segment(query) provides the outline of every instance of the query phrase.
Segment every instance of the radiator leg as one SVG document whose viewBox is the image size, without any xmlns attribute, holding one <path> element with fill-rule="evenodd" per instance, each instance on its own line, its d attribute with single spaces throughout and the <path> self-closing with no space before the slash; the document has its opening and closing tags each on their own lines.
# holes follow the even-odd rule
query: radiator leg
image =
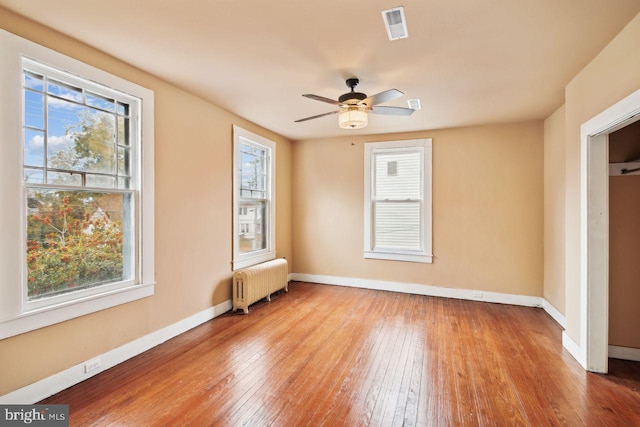
<svg viewBox="0 0 640 427">
<path fill-rule="evenodd" d="M 271 294 L 268 294 L 266 297 L 266 301 L 271 302 Z"/>
<path fill-rule="evenodd" d="M 243 310 L 244 314 L 248 314 L 249 312 L 248 307 L 243 307 Z"/>
</svg>

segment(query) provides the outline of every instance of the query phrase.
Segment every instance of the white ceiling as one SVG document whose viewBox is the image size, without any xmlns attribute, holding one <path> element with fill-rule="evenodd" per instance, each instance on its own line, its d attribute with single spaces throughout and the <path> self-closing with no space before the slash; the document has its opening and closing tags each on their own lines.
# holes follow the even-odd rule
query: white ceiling
<svg viewBox="0 0 640 427">
<path fill-rule="evenodd" d="M 334 106 L 302 97 L 303 92 L 335 99 L 348 90 L 343 80 L 355 76 L 361 80 L 357 90 L 370 95 L 395 87 L 407 95 L 386 105 L 405 106 L 408 98 L 421 98 L 423 109 L 408 117 L 371 115 L 369 125 L 356 133 L 388 133 L 545 118 L 563 103 L 564 86 L 640 11 L 640 0 L 419 0 L 390 1 L 377 0 L 111 0 L 0 0 L 0 5 L 71 36 L 176 85 L 230 111 L 293 140 L 351 134 L 338 128 L 336 115 L 296 124 L 296 119 L 332 111 Z M 380 11 L 402 5 L 408 22 L 409 38 L 389 42 Z"/>
</svg>

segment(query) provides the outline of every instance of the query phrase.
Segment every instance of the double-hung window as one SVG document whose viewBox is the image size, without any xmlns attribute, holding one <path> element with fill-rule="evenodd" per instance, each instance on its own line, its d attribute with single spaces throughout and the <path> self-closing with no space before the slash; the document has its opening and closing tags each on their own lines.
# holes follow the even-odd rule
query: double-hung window
<svg viewBox="0 0 640 427">
<path fill-rule="evenodd" d="M 0 228 L 3 235 L 0 250 L 9 256 L 0 257 L 0 338 L 12 335 L 144 297 L 153 295 L 153 92 L 6 32 L 0 32 L 4 62 L 0 68 L 1 77 L 8 89 L 1 102 L 3 137 L 0 160 L 2 210 Z"/>
<path fill-rule="evenodd" d="M 432 263 L 432 206 L 431 185 L 432 143 L 431 139 L 369 143 L 365 145 L 365 231 L 365 242 L 364 257 L 369 258 L 428 263 Z"/>
<path fill-rule="evenodd" d="M 275 258 L 275 162 L 276 148 L 274 142 L 234 125 L 234 210 L 233 243 L 233 270 L 270 260 Z"/>
</svg>

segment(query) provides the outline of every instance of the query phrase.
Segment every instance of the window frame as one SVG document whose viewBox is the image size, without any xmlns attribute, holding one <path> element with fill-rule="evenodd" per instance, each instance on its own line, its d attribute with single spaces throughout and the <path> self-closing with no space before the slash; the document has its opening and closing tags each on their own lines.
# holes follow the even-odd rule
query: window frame
<svg viewBox="0 0 640 427">
<path fill-rule="evenodd" d="M 276 212 L 276 166 L 276 143 L 264 137 L 249 131 L 237 125 L 233 125 L 233 219 L 232 236 L 233 246 L 232 271 L 275 259 L 276 255 L 275 234 Z M 240 214 L 240 191 L 241 179 L 239 179 L 240 165 L 240 158 L 239 151 L 241 143 L 247 143 L 267 151 L 267 160 L 266 164 L 267 176 L 266 190 L 267 194 L 266 201 L 267 223 L 265 227 L 266 235 L 266 244 L 264 249 L 247 253 L 240 253 L 240 245 L 239 238 L 241 233 Z"/>
<path fill-rule="evenodd" d="M 364 247 L 363 254 L 365 259 L 372 259 L 427 263 L 433 263 L 432 244 L 432 138 L 365 143 L 364 168 Z M 422 158 L 421 171 L 422 178 L 421 182 L 422 196 L 419 201 L 421 210 L 420 221 L 420 250 L 384 248 L 376 248 L 374 240 L 375 231 L 374 210 L 375 199 L 374 190 L 375 171 L 374 164 L 376 153 L 393 153 L 420 150 Z"/>
<path fill-rule="evenodd" d="M 115 183 L 119 175 L 117 170 L 118 166 L 114 164 L 115 173 L 109 174 L 101 172 L 97 173 L 81 170 L 68 171 L 82 176 L 93 175 L 112 176 L 114 180 L 114 187 L 93 187 L 85 185 L 42 183 L 31 183 L 23 182 L 24 191 L 28 193 L 30 190 L 72 192 L 93 192 L 107 194 L 131 195 L 130 205 L 132 213 L 126 219 L 133 230 L 137 230 L 139 226 L 138 209 L 140 181 L 138 154 L 139 148 L 140 133 L 137 128 L 140 114 L 139 99 L 99 84 L 81 79 L 77 76 L 30 59 L 23 56 L 23 69 L 31 73 L 44 76 L 43 83 L 53 80 L 96 95 L 108 95 L 116 101 L 128 105 L 131 111 L 128 117 L 130 121 L 129 130 L 132 140 L 128 142 L 129 162 L 134 173 L 127 177 L 130 183 L 129 188 L 122 188 Z M 115 290 L 137 284 L 139 265 L 140 232 L 134 232 L 129 236 L 130 252 L 129 256 L 123 258 L 123 267 L 127 268 L 127 260 L 130 264 L 128 270 L 132 271 L 132 277 L 82 289 L 84 297 L 101 294 L 109 290 Z M 59 304 L 77 299 L 77 292 L 73 291 L 47 297 L 30 299 L 29 296 L 23 293 L 23 311 L 27 312 L 54 304 Z M 43 179 L 50 171 L 60 171 L 49 166 L 46 146 L 44 154 L 45 159 L 42 168 Z M 30 169 L 36 170 L 40 168 L 31 165 L 24 165 L 23 170 Z M 45 122 L 43 126 L 45 134 L 49 129 L 49 124 Z M 44 95 L 44 108 L 47 108 L 47 97 Z M 43 95 L 47 94 L 47 88 L 43 87 Z M 115 148 L 114 155 L 119 145 L 114 141 Z M 23 137 L 23 149 L 27 143 Z M 24 126 L 26 131 L 31 126 Z"/>
<path fill-rule="evenodd" d="M 3 60 L 0 64 L 0 82 L 4 96 L 0 104 L 0 139 L 14 142 L 0 145 L 0 198 L 3 202 L 3 207 L 0 211 L 0 233 L 4 238 L 0 243 L 0 311 L 0 339 L 9 337 L 153 295 L 155 283 L 154 270 L 154 142 L 154 96 L 153 91 L 0 29 L 0 48 L 3 54 Z M 138 100 L 137 122 L 134 128 L 139 142 L 137 158 L 137 186 L 133 188 L 135 209 L 133 215 L 136 226 L 137 253 L 134 259 L 134 280 L 85 289 L 47 298 L 48 303 L 27 301 L 26 232 L 27 211 L 26 200 L 27 185 L 23 180 L 24 157 L 24 104 L 23 73 L 25 61 L 32 61 L 70 75 L 86 84 L 85 88 L 90 91 L 96 85 L 109 88 Z M 92 187 L 79 187 L 55 186 L 62 190 L 83 191 Z"/>
</svg>

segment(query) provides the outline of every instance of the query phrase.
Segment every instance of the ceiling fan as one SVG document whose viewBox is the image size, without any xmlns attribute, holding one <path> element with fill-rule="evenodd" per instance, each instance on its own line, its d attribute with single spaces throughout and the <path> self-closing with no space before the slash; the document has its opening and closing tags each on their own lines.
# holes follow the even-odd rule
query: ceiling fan
<svg viewBox="0 0 640 427">
<path fill-rule="evenodd" d="M 357 129 L 365 127 L 368 123 L 368 113 L 388 115 L 399 115 L 406 116 L 411 114 L 416 110 L 409 108 L 390 106 L 378 106 L 379 104 L 396 99 L 405 94 L 399 90 L 393 89 L 387 90 L 371 96 L 367 96 L 366 94 L 354 91 L 355 87 L 359 84 L 359 79 L 355 78 L 348 78 L 345 84 L 352 90 L 340 96 L 337 101 L 329 98 L 311 94 L 305 94 L 301 96 L 339 106 L 338 110 L 305 118 L 294 121 L 297 122 L 302 122 L 334 114 L 338 114 L 338 120 L 340 128 L 349 129 Z"/>
</svg>

